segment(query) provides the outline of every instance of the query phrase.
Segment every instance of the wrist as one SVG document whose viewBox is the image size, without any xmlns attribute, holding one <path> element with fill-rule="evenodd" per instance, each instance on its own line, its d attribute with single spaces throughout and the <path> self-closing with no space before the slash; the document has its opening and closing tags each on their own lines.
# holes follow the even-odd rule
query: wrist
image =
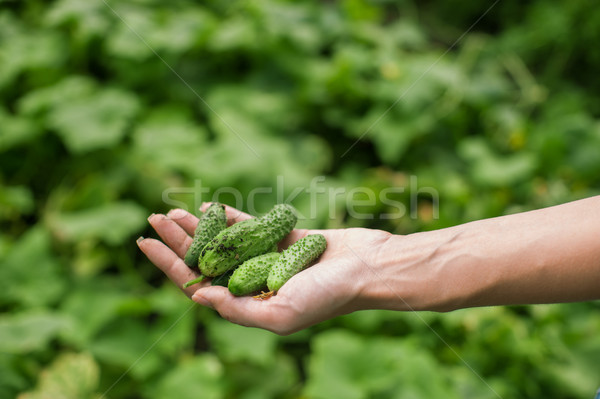
<svg viewBox="0 0 600 399">
<path fill-rule="evenodd" d="M 372 265 L 368 265 L 372 277 L 361 293 L 367 308 L 373 308 L 397 310 L 409 310 L 448 311 L 460 308 L 467 299 L 469 291 L 464 289 L 454 277 L 452 271 L 460 260 L 460 245 L 462 230 L 456 227 L 436 231 L 417 233 L 404 236 L 392 235 L 378 248 Z"/>
</svg>

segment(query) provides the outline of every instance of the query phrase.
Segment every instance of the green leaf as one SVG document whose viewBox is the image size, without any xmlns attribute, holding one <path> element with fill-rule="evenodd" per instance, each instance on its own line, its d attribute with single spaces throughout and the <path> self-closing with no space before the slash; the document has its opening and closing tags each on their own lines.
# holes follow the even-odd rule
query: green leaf
<svg viewBox="0 0 600 399">
<path fill-rule="evenodd" d="M 17 393 L 25 391 L 30 385 L 25 377 L 19 367 L 22 363 L 28 361 L 21 355 L 9 354 L 0 352 L 0 375 L 3 375 L 0 379 L 0 397 L 7 398 L 12 398 L 16 397 Z"/>
<path fill-rule="evenodd" d="M 458 397 L 449 382 L 449 377 L 431 356 L 417 348 L 412 342 L 374 336 L 367 339 L 344 330 L 330 330 L 319 335 L 312 341 L 312 352 L 308 366 L 308 381 L 304 392 L 311 398 L 359 398 L 382 397 L 398 398 L 443 397 L 449 398 Z"/>
<path fill-rule="evenodd" d="M 37 307 L 54 303 L 62 294 L 67 285 L 61 273 L 61 265 L 55 254 L 51 251 L 49 234 L 42 226 L 34 226 L 13 243 L 2 262 L 0 269 L 0 303 L 7 304 L 17 303 L 26 307 Z"/>
<path fill-rule="evenodd" d="M 104 35 L 110 28 L 110 10 L 102 0 L 90 0 L 83 2 L 76 0 L 59 0 L 50 6 L 48 11 L 45 16 L 46 23 L 50 26 L 57 26 L 70 23 L 74 26 L 75 36 L 82 41 L 87 41 L 96 36 Z"/>
<path fill-rule="evenodd" d="M 8 218 L 15 215 L 28 214 L 32 212 L 34 207 L 34 202 L 31 190 L 27 187 L 23 186 L 17 186 L 5 187 L 0 184 L 0 219 Z"/>
<path fill-rule="evenodd" d="M 485 187 L 503 187 L 523 181 L 530 177 L 537 167 L 536 158 L 531 154 L 524 152 L 515 153 L 510 155 L 500 156 L 494 153 L 486 142 L 478 138 L 473 138 L 462 142 L 459 148 L 459 153 L 470 165 L 470 172 L 475 182 Z"/>
<path fill-rule="evenodd" d="M 113 4 L 114 10 L 119 16 L 119 22 L 114 29 L 107 37 L 105 46 L 109 54 L 122 58 L 136 60 L 143 60 L 158 55 L 162 57 L 169 54 L 180 54 L 193 48 L 199 41 L 204 40 L 206 36 L 214 27 L 213 16 L 201 8 L 195 7 L 182 8 L 176 11 L 172 10 L 168 7 L 148 7 L 137 5 L 133 3 L 117 3 Z"/>
<path fill-rule="evenodd" d="M 35 91 L 22 98 L 19 103 L 19 109 L 24 115 L 40 117 L 47 127 L 55 130 L 72 153 L 84 153 L 92 150 L 111 147 L 119 143 L 124 136 L 129 125 L 139 109 L 139 100 L 129 92 L 115 88 L 98 88 L 96 83 L 88 78 L 78 77 L 70 77 L 52 86 Z"/>
<path fill-rule="evenodd" d="M 223 130 L 217 129 L 218 134 L 226 135 L 231 134 L 230 128 L 241 131 L 242 136 L 245 129 L 256 130 L 264 135 L 272 133 L 280 135 L 292 129 L 298 122 L 298 116 L 292 106 L 291 99 L 286 91 L 266 91 L 251 86 L 243 87 L 236 85 L 221 85 L 209 93 L 206 100 L 219 115 L 210 115 L 217 127 L 219 122 L 223 122 L 221 118 L 228 122 L 229 126 L 222 126 Z M 225 113 L 229 118 L 220 114 Z"/>
<path fill-rule="evenodd" d="M 347 125 L 353 136 L 361 140 L 369 140 L 375 143 L 379 157 L 387 164 L 395 165 L 400 163 L 413 141 L 422 136 L 426 135 L 431 129 L 435 122 L 435 116 L 428 114 L 415 114 L 417 115 L 404 114 L 399 110 L 392 108 L 379 106 L 374 108 L 358 123 L 353 123 L 349 122 Z"/>
<path fill-rule="evenodd" d="M 234 391 L 230 396 L 242 399 L 264 399 L 271 398 L 292 397 L 293 392 L 299 387 L 298 381 L 299 377 L 296 365 L 293 358 L 283 353 L 278 353 L 275 357 L 271 359 L 269 364 L 261 366 L 254 364 L 250 368 L 247 362 L 238 362 L 227 367 L 225 376 L 230 385 L 235 387 Z"/>
<path fill-rule="evenodd" d="M 103 325 L 104 331 L 95 338 L 87 347 L 94 355 L 103 362 L 108 364 L 121 366 L 123 369 L 127 369 L 140 360 L 148 361 L 151 357 L 156 357 L 158 353 L 152 352 L 145 353 L 154 343 L 152 337 L 148 335 L 148 328 L 142 320 L 138 320 L 131 318 L 116 318 L 110 323 Z"/>
<path fill-rule="evenodd" d="M 216 350 L 221 358 L 228 361 L 246 361 L 262 365 L 269 364 L 275 353 L 276 346 L 278 341 L 277 336 L 267 331 L 245 327 L 222 320 L 214 320 L 207 326 L 209 335 L 211 340 L 214 344 Z"/>
<path fill-rule="evenodd" d="M 206 151 L 208 133 L 204 127 L 200 125 L 190 117 L 189 112 L 181 107 L 171 106 L 165 106 L 152 111 L 148 117 L 138 125 L 133 134 L 133 139 L 135 155 L 140 157 L 143 162 L 152 164 L 153 168 L 158 168 L 166 170 L 175 170 L 186 171 L 193 170 L 199 159 L 201 159 Z"/>
<path fill-rule="evenodd" d="M 47 345 L 52 339 L 56 338 L 61 331 L 71 325 L 71 320 L 62 315 L 46 312 L 42 313 L 36 312 L 34 313 L 23 313 L 12 315 L 7 314 L 0 316 L 0 351 L 3 352 L 24 354 L 30 352 L 45 349 Z"/>
<path fill-rule="evenodd" d="M 587 312 L 581 315 L 572 314 L 575 309 L 571 309 L 569 319 L 574 325 L 569 331 L 565 331 L 563 336 L 558 338 L 556 344 L 560 348 L 555 352 L 560 352 L 562 356 L 558 359 L 548 362 L 547 369 L 553 380 L 561 382 L 567 392 L 575 393 L 581 397 L 589 396 L 589 392 L 598 389 L 600 370 L 600 366 L 597 360 L 600 356 L 600 339 L 596 333 L 600 327 L 600 323 L 597 318 L 589 318 Z M 566 312 L 570 310 L 565 307 Z"/>
<path fill-rule="evenodd" d="M 102 328 L 112 322 L 119 316 L 118 309 L 132 296 L 116 278 L 112 278 L 99 276 L 75 285 L 64 298 L 59 308 L 61 313 L 70 317 L 74 322 L 73 328 L 67 329 L 62 335 L 69 343 L 78 347 L 88 347 Z"/>
<path fill-rule="evenodd" d="M 104 363 L 119 367 L 125 370 L 130 368 L 131 377 L 143 379 L 165 369 L 165 362 L 170 362 L 183 350 L 190 351 L 194 340 L 195 327 L 193 313 L 190 309 L 190 301 L 174 287 L 166 287 L 147 296 L 139 297 L 127 291 L 128 286 L 114 279 L 96 278 L 79 286 L 60 310 L 69 315 L 77 322 L 74 327 L 61 336 L 70 343 L 88 350 Z M 147 321 L 148 315 L 153 318 L 152 324 Z"/>
<path fill-rule="evenodd" d="M 156 385 L 153 384 L 151 388 L 147 389 L 147 397 L 155 399 L 196 399 L 200 397 L 204 399 L 217 399 L 224 398 L 225 394 L 223 376 L 224 371 L 223 366 L 215 356 L 211 354 L 202 354 L 192 358 L 184 359 L 168 372 L 161 377 Z"/>
<path fill-rule="evenodd" d="M 86 353 L 74 354 L 76 353 L 66 353 L 57 357 L 51 365 L 40 374 L 40 378 L 36 389 L 32 391 L 20 395 L 18 399 L 49 399 L 53 398 L 68 399 L 98 399 L 100 396 L 96 391 L 98 387 L 100 375 L 99 368 L 92 356 Z"/>
<path fill-rule="evenodd" d="M 221 22 L 216 28 L 208 44 L 211 50 L 218 52 L 221 51 L 230 51 L 244 49 L 255 49 L 259 42 L 257 30 L 252 21 L 245 17 L 241 16 L 235 16 Z"/>
<path fill-rule="evenodd" d="M 351 20 L 366 21 L 377 21 L 381 18 L 382 8 L 374 6 L 371 2 L 364 0 L 346 0 L 341 3 L 346 14 Z"/>
<path fill-rule="evenodd" d="M 63 103 L 56 107 L 48 116 L 48 125 L 57 131 L 70 151 L 76 153 L 81 153 L 100 148 L 109 148 L 119 143 L 123 137 L 133 116 L 137 113 L 139 106 L 137 98 L 124 91 L 116 89 L 103 89 L 93 96 L 88 98 L 81 98 L 71 103 Z"/>
<path fill-rule="evenodd" d="M 65 58 L 65 44 L 61 36 L 58 32 L 49 30 L 45 31 L 30 27 L 18 26 L 10 35 L 11 39 L 0 42 L 0 88 L 13 82 L 16 76 L 25 71 L 38 70 L 46 69 L 46 73 L 60 66 L 63 62 Z"/>
<path fill-rule="evenodd" d="M 59 106 L 63 102 L 76 102 L 78 99 L 92 96 L 95 91 L 95 83 L 91 78 L 80 76 L 71 76 L 60 81 L 51 86 L 39 88 L 28 93 L 19 99 L 17 106 L 19 113 L 29 117 L 38 117 L 45 114 L 55 106 Z"/>
<path fill-rule="evenodd" d="M 1 129 L 0 140 L 0 152 L 6 151 L 23 144 L 29 144 L 40 135 L 41 131 L 37 125 L 30 119 L 12 115 L 2 108 L 0 106 L 0 125 Z"/>
<path fill-rule="evenodd" d="M 139 231 L 145 224 L 147 213 L 142 207 L 131 201 L 122 201 L 106 204 L 98 207 L 75 212 L 58 214 L 50 216 L 50 225 L 55 234 L 61 239 L 74 242 L 86 238 L 97 238 L 102 240 L 111 245 L 117 245 L 123 242 L 133 234 Z"/>
</svg>

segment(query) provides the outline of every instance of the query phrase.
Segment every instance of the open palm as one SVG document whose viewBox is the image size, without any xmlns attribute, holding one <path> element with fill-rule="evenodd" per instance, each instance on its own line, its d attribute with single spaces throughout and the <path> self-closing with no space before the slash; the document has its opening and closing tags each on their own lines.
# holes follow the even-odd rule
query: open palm
<svg viewBox="0 0 600 399">
<path fill-rule="evenodd" d="M 370 265 L 374 264 L 377 250 L 391 234 L 378 230 L 354 228 L 350 229 L 315 230 L 295 229 L 279 244 L 282 250 L 305 235 L 318 233 L 324 235 L 328 245 L 318 262 L 290 279 L 275 295 L 267 300 L 258 300 L 251 297 L 234 297 L 226 287 L 213 286 L 207 281 L 182 289 L 187 295 L 200 304 L 214 308 L 221 316 L 237 324 L 262 328 L 281 334 L 288 334 L 330 318 L 368 307 L 368 300 L 362 296 L 365 286 L 374 276 L 374 271 Z M 152 239 L 138 239 L 138 245 L 148 258 L 170 278 L 178 287 L 197 276 L 182 260 L 190 244 L 198 221 L 197 217 L 181 209 L 176 209 L 166 215 L 154 214 L 148 220 L 163 241 Z M 228 223 L 232 224 L 252 217 L 231 207 L 226 207 Z M 204 204 L 203 211 L 210 205 Z"/>
</svg>

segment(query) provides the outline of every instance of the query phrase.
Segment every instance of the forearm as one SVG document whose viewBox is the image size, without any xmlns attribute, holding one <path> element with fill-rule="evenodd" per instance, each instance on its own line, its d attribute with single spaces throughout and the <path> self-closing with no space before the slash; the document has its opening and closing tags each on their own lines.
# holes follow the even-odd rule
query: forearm
<svg viewBox="0 0 600 399">
<path fill-rule="evenodd" d="M 395 303 L 390 307 L 398 309 L 447 310 L 478 306 L 564 302 L 600 299 L 600 196 L 549 208 L 474 222 L 450 228 L 403 237 L 391 237 L 382 251 L 382 269 L 389 278 L 387 285 L 388 300 Z"/>
</svg>

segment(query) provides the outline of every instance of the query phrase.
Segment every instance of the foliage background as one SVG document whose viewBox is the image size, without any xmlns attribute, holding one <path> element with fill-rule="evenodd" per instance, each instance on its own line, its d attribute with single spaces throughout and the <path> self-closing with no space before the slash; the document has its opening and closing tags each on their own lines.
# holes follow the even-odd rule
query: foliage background
<svg viewBox="0 0 600 399">
<path fill-rule="evenodd" d="M 591 398 L 600 381 L 600 323 L 598 303 L 470 309 L 444 314 L 367 311 L 344 316 L 287 337 L 229 324 L 210 311 L 194 306 L 143 257 L 133 242 L 138 235 L 153 236 L 145 220 L 150 212 L 165 212 L 174 204 L 163 201 L 163 191 L 184 188 L 168 197 L 188 209 L 197 209 L 200 185 L 211 190 L 200 200 L 207 200 L 221 187 L 236 187 L 245 197 L 256 187 L 273 187 L 273 192 L 256 196 L 258 214 L 324 174 L 327 189 L 406 187 L 405 192 L 390 197 L 418 213 L 390 219 L 358 220 L 349 216 L 347 204 L 378 214 L 398 211 L 381 202 L 364 207 L 361 196 L 320 197 L 317 217 L 301 221 L 307 227 L 367 226 L 406 234 L 560 203 L 600 193 L 600 78 L 600 9 L 591 1 L 500 0 L 465 36 L 460 36 L 493 4 L 452 0 L 300 2 L 268 0 L 231 1 L 77 0 L 3 0 L 0 11 L 0 397 L 41 398 L 399 398 L 454 397 Z M 410 208 L 410 176 L 418 177 L 418 187 L 433 187 L 440 195 L 439 219 L 432 217 L 432 197 L 419 191 L 418 208 Z M 309 212 L 310 198 L 304 194 L 290 197 L 301 212 Z M 220 200 L 235 205 L 235 197 L 224 194 Z"/>
</svg>

